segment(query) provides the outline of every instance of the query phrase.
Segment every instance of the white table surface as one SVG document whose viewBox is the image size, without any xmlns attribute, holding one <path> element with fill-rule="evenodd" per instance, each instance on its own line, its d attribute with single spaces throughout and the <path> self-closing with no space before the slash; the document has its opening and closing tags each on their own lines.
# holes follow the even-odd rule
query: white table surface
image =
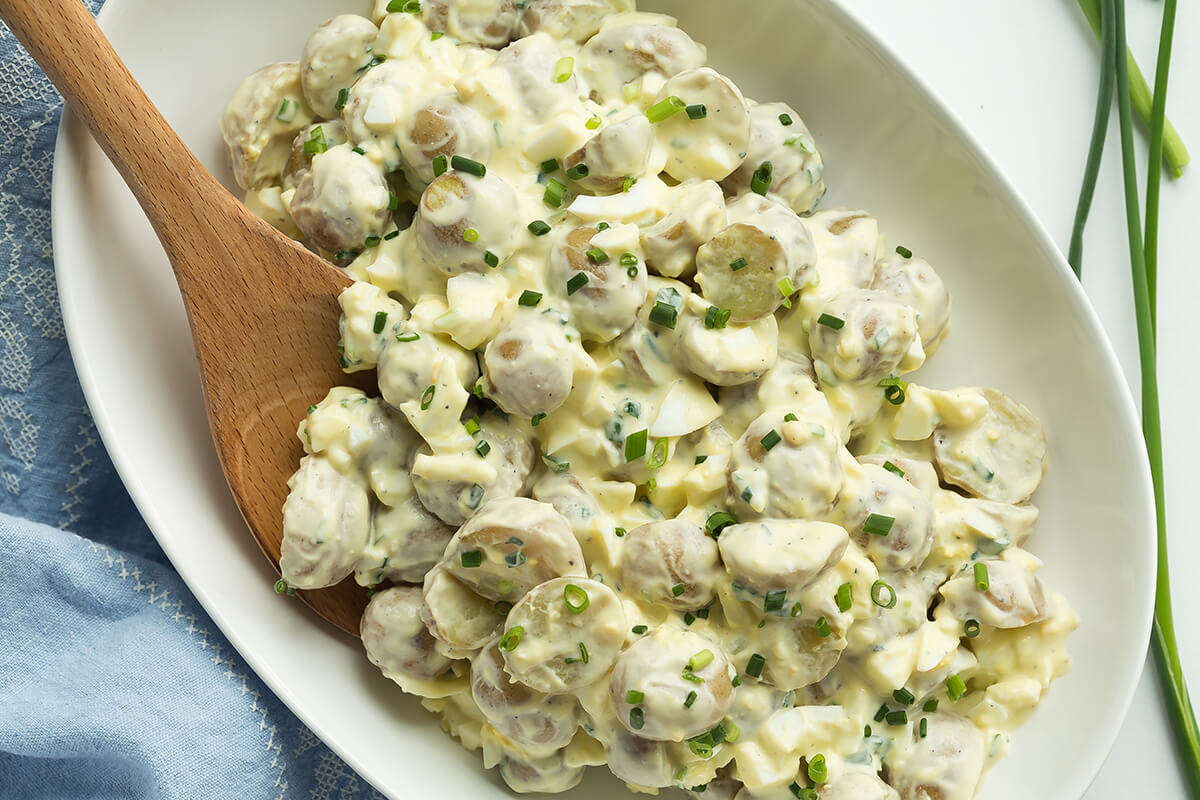
<svg viewBox="0 0 1200 800">
<path fill-rule="evenodd" d="M 953 0 L 845 0 L 865 22 L 899 51 L 978 136 L 1066 253 L 1090 133 L 1097 79 L 1098 48 L 1074 0 L 1010 0 L 1000 3 Z M 1200 627 L 1185 604 L 1193 565 L 1200 562 L 1200 541 L 1187 521 L 1196 486 L 1194 460 L 1200 449 L 1200 431 L 1187 421 L 1200 387 L 1199 359 L 1190 341 L 1195 301 L 1200 297 L 1200 272 L 1193 267 L 1190 240 L 1200 217 L 1200 166 L 1176 183 L 1164 182 L 1160 217 L 1159 296 L 1159 367 L 1169 544 L 1179 646 L 1188 680 L 1200 692 Z M 1119 144 L 1114 107 L 1105 157 L 1085 243 L 1084 282 L 1137 397 L 1139 372 L 1122 193 Z M 1089 800 L 1115 800 L 1136 795 L 1166 800 L 1189 796 L 1169 736 L 1167 712 L 1153 663 L 1148 662 L 1128 718 L 1103 770 L 1085 797 Z M 1200 7 L 1193 3 L 1179 3 L 1167 112 L 1194 154 L 1200 156 L 1200 50 L 1193 45 L 1200 30 Z M 1130 45 L 1148 78 L 1154 71 L 1162 2 L 1127 0 Z M 1141 187 L 1146 175 L 1146 135 L 1136 132 Z"/>
</svg>

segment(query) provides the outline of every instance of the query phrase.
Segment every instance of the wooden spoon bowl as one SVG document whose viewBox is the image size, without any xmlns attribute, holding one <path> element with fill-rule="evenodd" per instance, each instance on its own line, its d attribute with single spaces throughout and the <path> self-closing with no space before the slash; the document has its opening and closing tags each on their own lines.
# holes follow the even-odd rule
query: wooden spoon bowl
<svg viewBox="0 0 1200 800">
<path fill-rule="evenodd" d="M 200 164 L 141 90 L 80 0 L 0 0 L 0 15 L 53 82 L 117 168 L 148 217 L 171 262 L 187 312 L 203 384 L 206 411 L 220 463 L 239 510 L 263 552 L 278 572 L 282 538 L 282 506 L 288 490 L 286 484 L 302 453 L 295 431 L 308 405 L 321 399 L 332 386 L 364 383 L 373 373 L 349 377 L 342 372 L 336 354 L 339 309 L 336 296 L 353 281 L 341 270 L 318 257 L 253 215 Z M 306 604 L 336 627 L 356 636 L 367 592 L 350 581 L 327 589 L 297 593 Z"/>
</svg>

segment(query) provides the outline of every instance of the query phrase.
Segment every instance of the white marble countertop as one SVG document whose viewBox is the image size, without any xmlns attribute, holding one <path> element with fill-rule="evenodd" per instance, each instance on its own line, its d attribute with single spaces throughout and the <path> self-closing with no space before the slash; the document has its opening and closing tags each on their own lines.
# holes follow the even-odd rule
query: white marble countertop
<svg viewBox="0 0 1200 800">
<path fill-rule="evenodd" d="M 958 0 L 844 0 L 849 7 L 911 63 L 983 143 L 1066 252 L 1090 132 L 1098 72 L 1098 46 L 1073 0 L 1010 0 L 1004 3 L 977 3 Z M 1187 421 L 1200 389 L 1200 361 L 1188 337 L 1200 292 L 1200 271 L 1192 267 L 1191 236 L 1200 213 L 1200 169 L 1198 165 L 1179 182 L 1164 182 L 1160 217 L 1159 280 L 1159 367 L 1170 560 L 1180 652 L 1191 687 L 1200 687 L 1200 625 L 1189 616 L 1186 590 L 1192 585 L 1191 565 L 1200 562 L 1200 542 L 1188 522 L 1195 454 L 1200 451 L 1200 429 Z M 1137 397 L 1139 371 L 1127 249 L 1115 107 L 1085 247 L 1083 280 Z M 1153 663 L 1148 661 L 1129 715 L 1109 758 L 1085 800 L 1114 800 L 1130 796 L 1132 770 L 1139 796 L 1167 799 L 1189 796 L 1169 736 L 1168 717 Z M 1200 6 L 1181 2 L 1178 15 L 1167 112 L 1194 154 L 1200 156 L 1200 51 L 1194 45 L 1194 34 L 1200 31 Z M 1154 71 L 1162 2 L 1128 0 L 1129 43 L 1148 78 Z M 1145 185 L 1146 135 L 1137 131 L 1141 187 Z"/>
</svg>

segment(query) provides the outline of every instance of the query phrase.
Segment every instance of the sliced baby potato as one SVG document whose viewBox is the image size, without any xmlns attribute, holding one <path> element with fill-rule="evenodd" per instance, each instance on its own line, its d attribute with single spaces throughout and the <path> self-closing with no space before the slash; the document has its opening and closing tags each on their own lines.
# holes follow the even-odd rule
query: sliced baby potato
<svg viewBox="0 0 1200 800">
<path fill-rule="evenodd" d="M 504 618 L 493 603 L 472 591 L 440 564 L 430 570 L 425 579 L 422 591 L 423 601 L 421 616 L 431 635 L 446 645 L 446 651 L 456 656 L 469 654 L 480 649 L 501 630 Z"/>
<path fill-rule="evenodd" d="M 321 119 L 332 119 L 340 114 L 339 99 L 344 89 L 348 92 L 363 71 L 362 67 L 372 59 L 374 43 L 378 35 L 378 29 L 369 19 L 353 14 L 340 14 L 329 19 L 316 28 L 306 41 L 299 65 L 302 88 L 309 105 Z"/>
<path fill-rule="evenodd" d="M 680 277 L 694 273 L 697 250 L 727 226 L 725 199 L 719 185 L 711 181 L 689 181 L 667 190 L 665 215 L 654 224 L 641 229 L 640 234 L 647 268 L 665 277 Z"/>
<path fill-rule="evenodd" d="M 707 66 L 679 73 L 666 82 L 647 111 L 650 121 L 655 123 L 657 141 L 667 149 L 666 172 L 678 182 L 694 178 L 720 181 L 725 178 L 745 160 L 750 137 L 750 115 L 748 105 L 740 91 L 730 80 Z M 685 106 L 704 106 L 704 117 L 695 118 L 682 108 L 677 108 L 665 119 L 656 122 L 658 116 L 669 111 L 672 103 L 681 102 Z"/>
<path fill-rule="evenodd" d="M 288 158 L 294 135 L 314 121 L 314 115 L 304 98 L 300 83 L 300 70 L 297 62 L 282 62 L 266 66 L 253 73 L 241 82 L 226 106 L 220 121 L 220 129 L 227 148 L 235 179 L 241 188 L 250 189 L 278 179 Z"/>
<path fill-rule="evenodd" d="M 361 621 L 360 633 L 368 658 L 388 678 L 402 683 L 406 677 L 422 681 L 439 677 L 451 667 L 452 660 L 437 651 L 434 639 L 421 618 L 422 593 L 420 588 L 413 586 L 388 588 L 375 594 L 368 604 Z"/>
<path fill-rule="evenodd" d="M 768 193 L 779 198 L 798 214 L 810 213 L 825 192 L 825 185 L 822 179 L 823 163 L 812 136 L 795 110 L 782 102 L 755 105 L 750 111 L 751 127 L 750 139 L 744 162 L 721 183 L 733 196 L 751 191 L 755 173 L 763 163 L 769 162 L 772 166 Z"/>
<path fill-rule="evenodd" d="M 960 427 L 944 423 L 935 428 L 933 435 L 934 462 L 943 479 L 975 496 L 1006 503 L 1019 503 L 1028 499 L 1038 487 L 1045 470 L 1046 439 L 1041 423 L 1026 407 L 1008 395 L 993 389 L 983 388 L 981 392 L 987 401 L 987 410 L 982 418 L 972 424 Z"/>
<path fill-rule="evenodd" d="M 845 529 L 832 523 L 803 520 L 763 520 L 732 525 L 723 530 L 718 539 L 720 554 L 730 575 L 736 581 L 763 595 L 774 589 L 785 589 L 790 593 L 797 593 L 811 584 L 840 561 L 850 541 Z"/>
<path fill-rule="evenodd" d="M 504 654 L 505 668 L 512 678 L 537 691 L 549 694 L 574 691 L 601 678 L 612 666 L 629 630 L 621 601 L 612 589 L 597 581 L 579 577 L 563 577 L 547 581 L 530 590 L 513 608 L 508 617 L 499 647 Z"/>
</svg>

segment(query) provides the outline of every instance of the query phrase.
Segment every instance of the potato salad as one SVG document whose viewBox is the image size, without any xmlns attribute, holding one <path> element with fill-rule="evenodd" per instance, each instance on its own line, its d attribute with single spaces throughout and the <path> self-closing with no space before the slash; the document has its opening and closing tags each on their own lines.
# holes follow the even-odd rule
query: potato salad
<svg viewBox="0 0 1200 800">
<path fill-rule="evenodd" d="M 342 294 L 340 360 L 346 372 L 375 370 L 379 393 L 334 387 L 298 424 L 304 451 L 283 510 L 282 578 L 294 589 L 327 587 L 351 576 L 372 594 L 360 627 L 367 657 L 518 792 L 567 792 L 590 766 L 604 766 L 636 792 L 673 788 L 720 800 L 968 800 L 1055 678 L 1069 668 L 1065 643 L 1078 618 L 1039 576 L 1040 561 L 1025 548 L 1039 515 L 1032 498 L 1046 469 L 1043 427 L 1020 401 L 995 388 L 922 386 L 905 378 L 933 355 L 949 330 L 950 293 L 922 255 L 887 240 L 868 211 L 819 208 L 825 189 L 822 155 L 796 108 L 748 98 L 668 16 L 637 12 L 631 0 L 377 0 L 372 18 L 339 14 L 313 31 L 296 61 L 265 66 L 238 86 L 220 122 L 236 178 L 255 212 L 346 270 L 356 282 Z"/>
</svg>

